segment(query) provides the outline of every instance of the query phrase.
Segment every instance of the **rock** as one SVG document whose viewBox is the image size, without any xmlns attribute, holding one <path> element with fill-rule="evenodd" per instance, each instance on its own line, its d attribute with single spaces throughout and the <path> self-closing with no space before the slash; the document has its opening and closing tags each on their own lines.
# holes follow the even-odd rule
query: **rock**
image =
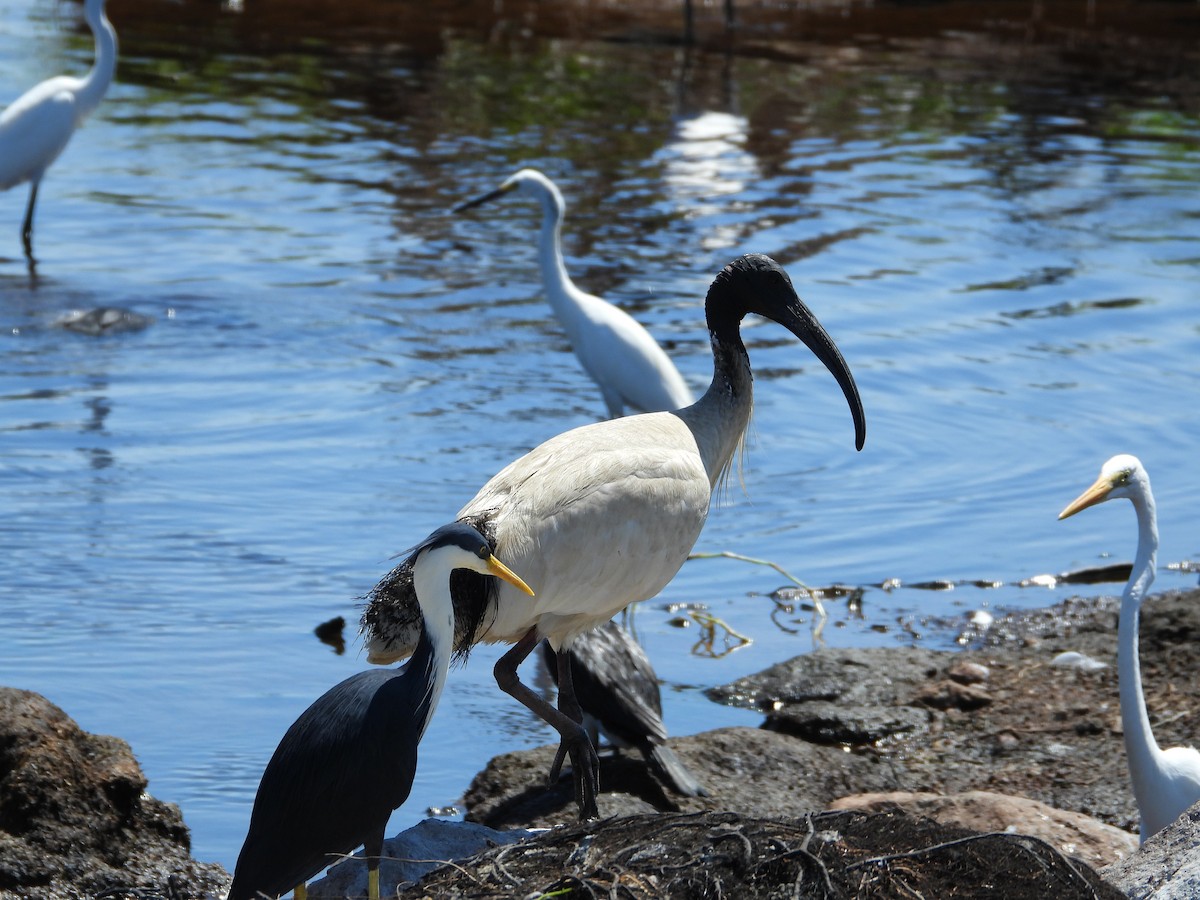
<svg viewBox="0 0 1200 900">
<path fill-rule="evenodd" d="M 1122 859 L 1137 851 L 1138 845 L 1136 836 L 1082 814 L 1057 809 L 1035 800 L 983 791 L 970 791 L 962 793 L 945 795 L 924 792 L 896 792 L 851 795 L 834 801 L 829 808 L 833 810 L 856 810 L 864 812 L 880 812 L 899 810 L 918 816 L 926 816 L 944 824 L 952 824 L 978 832 L 1004 832 L 1035 836 L 1050 843 L 1066 854 L 1083 859 L 1093 866 L 1102 866 Z"/>
<path fill-rule="evenodd" d="M 71 331 L 94 336 L 140 331 L 150 326 L 154 321 L 153 317 L 142 315 L 129 310 L 113 307 L 99 307 L 86 310 L 73 310 L 58 317 L 53 324 Z"/>
<path fill-rule="evenodd" d="M 959 659 L 952 662 L 947 669 L 947 677 L 960 684 L 968 685 L 979 684 L 987 681 L 990 676 L 990 671 L 986 666 L 976 663 Z"/>
<path fill-rule="evenodd" d="M 839 706 L 847 707 L 861 704 L 872 707 L 892 705 L 911 695 L 912 687 L 925 682 L 946 664 L 947 655 L 919 648 L 859 648 L 853 649 L 821 650 L 772 666 L 760 673 L 740 679 L 728 685 L 711 688 L 705 692 L 710 699 L 728 705 L 756 709 L 768 713 L 776 712 L 787 706 L 817 701 L 836 701 Z"/>
<path fill-rule="evenodd" d="M 475 823 L 446 821 L 430 818 L 383 842 L 383 858 L 379 869 L 381 897 L 395 896 L 398 886 L 415 882 L 447 861 L 467 858 L 483 851 L 529 837 L 531 832 L 521 829 L 497 831 Z M 367 864 L 361 852 L 357 855 L 332 867 L 327 876 L 308 885 L 308 895 L 311 900 L 338 900 L 367 897 Z"/>
<path fill-rule="evenodd" d="M 946 655 L 918 648 L 862 648 L 858 649 L 819 650 L 776 665 L 728 685 L 709 689 L 705 694 L 718 702 L 762 710 L 767 713 L 766 727 L 817 742 L 853 746 L 877 743 L 895 735 L 927 728 L 931 716 L 914 698 L 914 692 L 946 664 Z"/>
<path fill-rule="evenodd" d="M 212 896 L 228 885 L 228 876 L 219 865 L 198 863 L 190 857 L 190 836 L 177 807 L 157 800 L 145 793 L 147 782 L 127 743 L 117 738 L 87 734 L 59 708 L 34 692 L 0 687 L 0 897 L 45 900 L 76 900 L 101 894 L 116 900 L 136 895 L 185 899 Z"/>
<path fill-rule="evenodd" d="M 877 755 L 848 753 L 839 747 L 814 744 L 772 731 L 732 726 L 692 736 L 669 739 L 668 744 L 707 787 L 708 797 L 686 797 L 665 793 L 638 758 L 600 755 L 601 794 L 598 799 L 601 817 L 658 811 L 752 810 L 759 815 L 800 816 L 821 808 L 832 798 L 856 790 L 889 790 L 899 788 L 892 768 L 880 765 Z M 494 828 L 548 826 L 575 822 L 577 814 L 569 772 L 558 784 L 548 788 L 545 781 L 557 746 L 549 746 L 497 756 L 475 778 L 466 794 L 467 818 Z"/>
<path fill-rule="evenodd" d="M 815 743 L 856 746 L 876 743 L 894 735 L 926 728 L 929 722 L 929 712 L 907 705 L 872 708 L 864 706 L 843 707 L 834 701 L 814 701 L 808 703 L 788 705 L 768 716 L 766 727 L 793 735 Z"/>
<path fill-rule="evenodd" d="M 1050 662 L 1051 666 L 1074 668 L 1084 672 L 1093 672 L 1107 668 L 1108 664 L 1076 651 L 1065 651 L 1055 656 Z"/>
<path fill-rule="evenodd" d="M 1200 853 L 1196 852 L 1200 844 L 1200 804 L 1196 804 L 1175 822 L 1148 839 L 1139 852 L 1114 863 L 1103 870 L 1102 874 L 1106 881 L 1118 887 L 1130 900 L 1193 900 L 1200 895 Z"/>
<path fill-rule="evenodd" d="M 948 678 L 937 682 L 932 682 L 922 686 L 914 696 L 915 703 L 941 710 L 955 709 L 966 711 L 979 709 L 990 704 L 992 699 L 987 690 L 977 685 L 964 684 Z"/>
</svg>

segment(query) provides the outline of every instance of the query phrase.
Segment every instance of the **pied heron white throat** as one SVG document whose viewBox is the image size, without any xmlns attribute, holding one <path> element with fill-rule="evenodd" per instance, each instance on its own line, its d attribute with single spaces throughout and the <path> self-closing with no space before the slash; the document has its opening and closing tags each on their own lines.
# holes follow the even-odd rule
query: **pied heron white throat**
<svg viewBox="0 0 1200 900">
<path fill-rule="evenodd" d="M 836 378 L 850 406 L 859 450 L 865 441 L 865 417 L 854 377 L 834 342 L 798 296 L 786 272 L 766 255 L 748 254 L 723 267 L 708 291 L 705 308 L 714 361 L 713 381 L 699 401 L 683 409 L 618 418 L 579 427 L 553 437 L 499 471 L 456 516 L 484 533 L 496 552 L 520 570 L 537 593 L 534 599 L 470 573 L 458 573 L 451 580 L 458 629 L 457 646 L 464 653 L 477 641 L 513 643 L 494 668 L 498 685 L 556 729 L 562 738 L 551 778 L 557 777 L 565 752 L 572 756 L 581 818 L 596 817 L 597 763 L 574 697 L 566 649 L 577 635 L 608 620 L 629 604 L 653 597 L 667 585 L 686 560 L 706 520 L 712 495 L 743 439 L 752 411 L 752 374 L 739 323 L 752 312 L 783 325 L 808 346 Z M 370 662 L 386 663 L 411 653 L 419 630 L 419 613 L 413 597 L 411 568 L 401 563 L 371 590 L 361 621 Z M 559 654 L 559 710 L 519 681 L 516 668 L 544 637 Z"/>
</svg>

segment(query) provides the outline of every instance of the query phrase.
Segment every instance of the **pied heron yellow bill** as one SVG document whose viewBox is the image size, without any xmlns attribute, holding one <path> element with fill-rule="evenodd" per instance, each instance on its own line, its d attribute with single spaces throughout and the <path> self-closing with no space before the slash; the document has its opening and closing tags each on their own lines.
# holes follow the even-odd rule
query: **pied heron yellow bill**
<svg viewBox="0 0 1200 900">
<path fill-rule="evenodd" d="M 707 518 L 711 497 L 741 443 L 751 415 L 753 376 L 739 327 L 744 316 L 755 312 L 784 326 L 805 343 L 836 377 L 851 408 L 858 449 L 865 441 L 865 416 L 852 373 L 832 339 L 797 295 L 786 272 L 769 257 L 753 253 L 734 260 L 715 277 L 704 304 L 714 359 L 714 374 L 708 390 L 695 404 L 677 411 L 648 413 L 589 424 L 553 437 L 498 472 L 456 516 L 480 530 L 498 553 L 520 570 L 537 592 L 535 600 L 469 573 L 458 573 L 451 581 L 458 630 L 457 647 L 464 652 L 478 640 L 513 644 L 494 666 L 498 685 L 556 729 L 562 738 L 551 778 L 557 776 L 564 754 L 571 754 L 581 817 L 596 817 L 597 758 L 584 729 L 565 662 L 561 666 L 558 711 L 518 680 L 517 667 L 543 637 L 561 654 L 579 634 L 606 622 L 629 604 L 652 597 L 668 584 L 686 560 Z M 401 563 L 371 590 L 362 620 L 369 662 L 386 663 L 411 653 L 420 627 L 413 595 L 411 567 Z"/>
<path fill-rule="evenodd" d="M 1138 528 L 1137 550 L 1128 583 L 1124 589 L 1118 624 L 1118 672 L 1121 719 L 1133 790 L 1141 815 L 1140 834 L 1142 842 L 1173 822 L 1200 798 L 1200 752 L 1191 747 L 1160 748 L 1154 738 L 1142 687 L 1138 643 L 1140 608 L 1156 575 L 1158 540 L 1156 507 L 1147 472 L 1135 456 L 1122 454 L 1105 461 L 1097 481 L 1059 514 L 1060 521 L 1098 503 L 1120 498 L 1129 499 L 1134 507 Z"/>
<path fill-rule="evenodd" d="M 407 799 L 415 776 L 418 745 L 440 699 L 453 649 L 454 625 L 449 583 L 453 572 L 463 570 L 499 578 L 522 594 L 532 594 L 528 586 L 493 555 L 490 545 L 478 531 L 460 522 L 435 530 L 406 558 L 421 619 L 416 651 L 400 669 L 369 669 L 347 678 L 320 697 L 289 728 L 266 767 L 254 803 L 248 833 L 237 862 L 228 900 L 261 900 L 262 896 L 273 898 L 301 886 L 326 867 L 363 844 L 368 862 L 368 889 L 371 900 L 379 899 L 378 867 L 386 826 L 391 813 Z"/>
<path fill-rule="evenodd" d="M 552 309 L 565 330 L 580 364 L 601 390 L 610 418 L 622 415 L 626 407 L 642 412 L 678 409 L 691 404 L 694 398 L 674 364 L 645 328 L 622 309 L 575 286 L 567 273 L 561 250 L 561 229 L 566 205 L 558 186 L 540 171 L 526 167 L 512 175 L 495 190 L 455 207 L 454 212 L 462 212 L 513 192 L 539 201 L 543 216 L 538 245 L 538 261 L 545 293 Z"/>
</svg>

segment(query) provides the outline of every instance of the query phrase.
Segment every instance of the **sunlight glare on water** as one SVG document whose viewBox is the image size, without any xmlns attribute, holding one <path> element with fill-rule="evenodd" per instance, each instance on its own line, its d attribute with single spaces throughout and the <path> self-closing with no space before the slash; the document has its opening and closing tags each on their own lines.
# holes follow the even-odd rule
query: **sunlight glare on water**
<svg viewBox="0 0 1200 900">
<path fill-rule="evenodd" d="M 652 330 L 698 393 L 712 374 L 701 301 L 714 274 L 739 252 L 763 251 L 780 260 L 852 365 L 867 410 L 868 444 L 856 455 L 850 417 L 832 376 L 775 324 L 748 320 L 744 331 L 756 377 L 755 418 L 741 477 L 728 483 L 697 548 L 771 559 L 812 585 L 866 585 L 862 620 L 833 602 L 828 646 L 908 642 L 914 629 L 932 646 L 950 646 L 970 608 L 1037 608 L 1069 593 L 1014 587 L 1020 578 L 1130 557 L 1136 532 L 1129 511 L 1115 506 L 1060 524 L 1055 517 L 1116 451 L 1141 455 L 1155 483 L 1163 542 L 1159 564 L 1200 557 L 1194 514 L 1200 212 L 1200 119 L 1195 89 L 1166 63 L 1134 77 L 1075 59 L 1052 40 L 1023 47 L 1007 32 L 955 37 L 928 26 L 920 39 L 745 43 L 734 56 L 667 43 L 589 40 L 459 24 L 420 44 L 364 0 L 335 22 L 297 23 L 266 2 L 240 15 L 212 4 L 110 0 L 123 51 L 117 83 L 42 183 L 35 236 L 37 278 L 29 277 L 17 237 L 27 188 L 0 193 L 0 478 L 8 510 L 0 527 L 7 638 L 0 683 L 41 691 L 87 729 L 128 739 L 159 797 L 182 806 L 197 858 L 233 866 L 262 768 L 290 721 L 326 688 L 366 665 L 357 640 L 339 657 L 311 634 L 316 624 L 341 615 L 355 638 L 359 600 L 402 551 L 448 519 L 501 466 L 550 435 L 600 418 L 604 407 L 542 299 L 535 262 L 536 208 L 515 196 L 458 217 L 448 210 L 530 164 L 557 179 L 567 198 L 566 264 L 580 285 L 619 303 Z M 633 619 L 665 684 L 666 722 L 675 735 L 759 717 L 713 706 L 700 691 L 813 648 L 806 611 L 771 616 L 777 573 L 726 559 L 695 560 Z M 414 795 L 391 823 L 396 830 L 457 799 L 490 755 L 550 740 L 490 679 L 497 648 L 481 648 L 453 678 L 425 740 Z M 52 73 L 86 71 L 92 52 L 75 4 L 0 0 L 0 103 Z M 666 602 L 699 602 L 755 640 L 746 650 L 716 656 L 671 621 Z M 138 332 L 89 337 L 54 324 L 68 310 L 120 306 L 154 319 Z M 891 580 L 1002 580 L 998 590 L 879 590 Z M 1159 588 L 1190 586 L 1196 577 L 1160 572 Z"/>
</svg>

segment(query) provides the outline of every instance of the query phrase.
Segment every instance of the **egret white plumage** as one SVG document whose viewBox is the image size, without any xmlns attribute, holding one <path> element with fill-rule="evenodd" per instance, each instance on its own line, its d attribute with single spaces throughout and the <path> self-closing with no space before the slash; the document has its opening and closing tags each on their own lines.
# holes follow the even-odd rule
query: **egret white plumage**
<svg viewBox="0 0 1200 900">
<path fill-rule="evenodd" d="M 364 844 L 368 865 L 368 889 L 371 900 L 379 899 L 378 867 L 386 825 L 391 813 L 407 799 L 415 776 L 418 745 L 440 699 L 453 650 L 454 626 L 449 581 L 453 571 L 465 569 L 483 576 L 497 576 L 520 592 L 532 593 L 525 583 L 493 556 L 488 542 L 472 527 L 457 522 L 436 530 L 414 549 L 406 561 L 413 575 L 414 593 L 422 616 L 419 641 L 412 657 L 401 669 L 371 669 L 351 676 L 322 695 L 289 728 L 265 769 L 254 804 L 248 833 L 237 862 L 228 900 L 259 900 L 295 889 L 343 855 Z"/>
<path fill-rule="evenodd" d="M 92 68 L 84 78 L 57 76 L 40 83 L 21 96 L 0 113 L 0 191 L 28 181 L 31 187 L 22 230 L 23 247 L 28 258 L 32 259 L 33 218 L 39 184 L 46 170 L 63 151 L 74 132 L 102 100 L 114 76 L 117 58 L 117 36 L 104 11 L 105 0 L 86 0 L 84 10 L 85 19 L 95 38 L 95 56 Z"/>
<path fill-rule="evenodd" d="M 851 408 L 859 449 L 865 440 L 865 418 L 854 378 L 832 339 L 799 298 L 784 270 L 768 257 L 750 253 L 725 266 L 709 288 L 705 307 L 714 360 L 714 375 L 707 392 L 693 405 L 676 411 L 640 414 L 586 425 L 553 437 L 498 472 L 456 516 L 479 529 L 500 554 L 522 570 L 539 595 L 528 601 L 506 587 L 496 591 L 475 576 L 460 572 L 452 582 L 460 651 L 480 641 L 513 643 L 494 668 L 499 686 L 554 727 L 563 739 L 551 776 L 556 777 L 565 752 L 571 754 L 576 778 L 576 796 L 583 818 L 596 816 L 596 755 L 580 722 L 565 651 L 577 635 L 607 621 L 627 605 L 656 595 L 684 564 L 707 518 L 711 497 L 742 441 L 751 415 L 753 378 L 740 331 L 741 319 L 750 312 L 768 317 L 795 333 L 834 374 Z M 419 621 L 412 595 L 412 572 L 402 563 L 372 589 L 362 620 L 369 662 L 385 663 L 411 653 Z M 559 710 L 555 709 L 518 680 L 517 667 L 544 637 L 559 654 Z"/>
<path fill-rule="evenodd" d="M 658 679 L 648 656 L 639 643 L 614 620 L 577 636 L 568 649 L 575 695 L 583 714 L 583 723 L 596 743 L 597 731 L 603 732 L 615 749 L 637 749 L 656 777 L 677 793 L 687 796 L 707 796 L 707 791 L 666 743 L 667 733 L 662 717 L 662 703 Z M 547 642 L 543 642 L 544 660 L 552 679 L 558 684 L 557 655 Z"/>
<path fill-rule="evenodd" d="M 1111 499 L 1128 498 L 1134 506 L 1138 525 L 1138 544 L 1130 578 L 1123 593 L 1118 626 L 1118 672 L 1120 703 L 1124 739 L 1134 794 L 1141 816 L 1140 835 L 1142 842 L 1173 822 L 1200 798 L 1200 752 L 1191 747 L 1159 748 L 1153 734 L 1142 689 L 1138 641 L 1140 608 L 1155 577 L 1158 540 L 1155 502 L 1147 472 L 1135 456 L 1117 455 L 1106 461 L 1095 483 L 1062 511 L 1058 519 L 1065 519 L 1086 508 Z"/>
<path fill-rule="evenodd" d="M 538 170 L 525 168 L 508 178 L 496 190 L 454 207 L 458 213 L 513 192 L 539 201 L 543 215 L 538 246 L 539 267 L 548 301 L 567 334 L 576 355 L 586 372 L 600 387 L 610 418 L 622 415 L 626 406 L 642 412 L 678 409 L 691 404 L 694 398 L 674 364 L 645 328 L 619 307 L 575 287 L 566 270 L 561 249 L 561 230 L 566 204 L 555 182 Z"/>
</svg>

